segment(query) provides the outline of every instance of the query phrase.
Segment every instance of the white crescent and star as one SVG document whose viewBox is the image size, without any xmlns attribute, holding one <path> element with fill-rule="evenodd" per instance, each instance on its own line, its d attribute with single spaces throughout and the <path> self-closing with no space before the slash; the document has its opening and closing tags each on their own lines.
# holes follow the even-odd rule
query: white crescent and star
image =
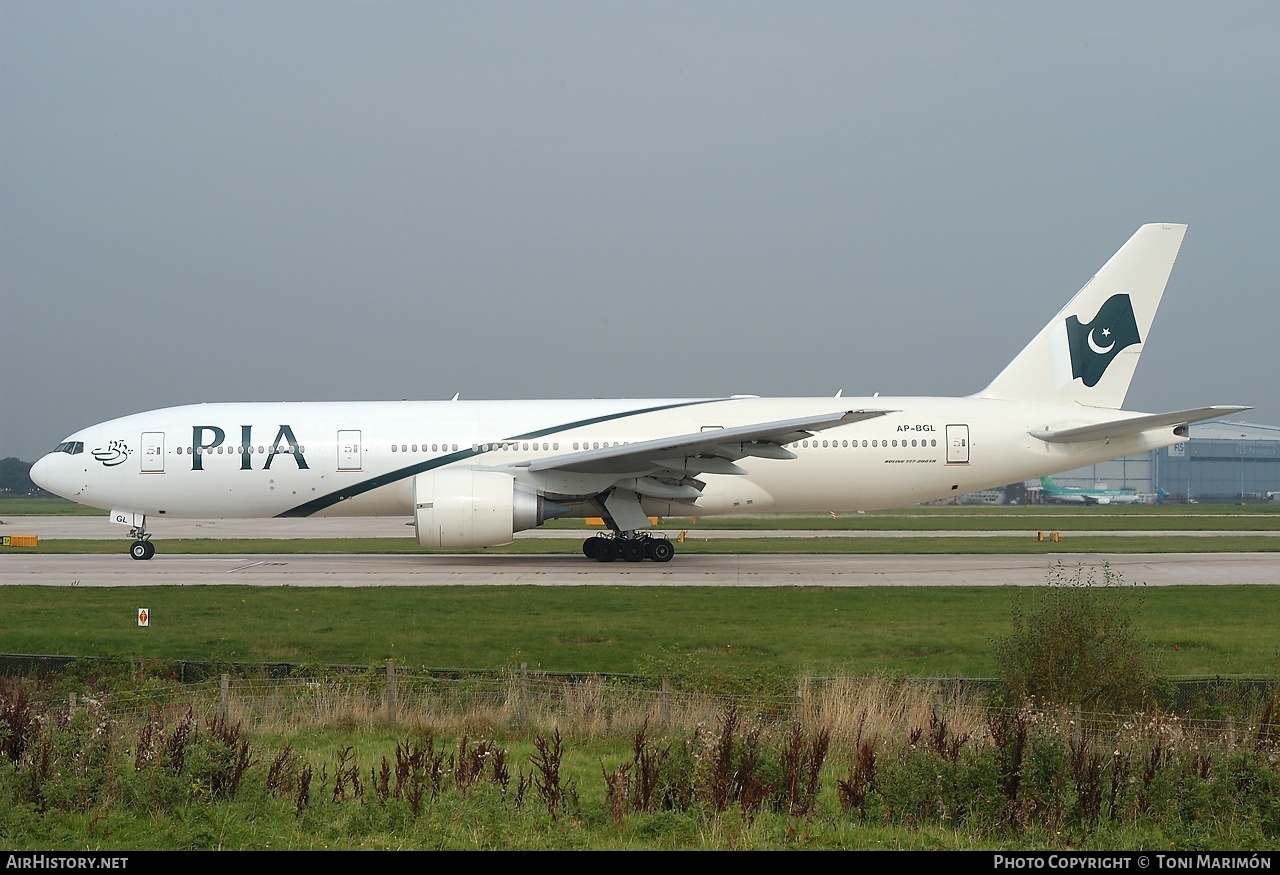
<svg viewBox="0 0 1280 875">
<path fill-rule="evenodd" d="M 1111 339 L 1109 344 L 1104 347 L 1099 345 L 1093 335 L 1099 330 L 1095 328 L 1088 333 L 1088 344 L 1090 348 L 1095 354 L 1104 355 L 1110 352 L 1115 347 L 1115 340 Z M 1104 338 L 1110 338 L 1111 333 L 1110 329 L 1102 329 L 1102 334 Z"/>
</svg>

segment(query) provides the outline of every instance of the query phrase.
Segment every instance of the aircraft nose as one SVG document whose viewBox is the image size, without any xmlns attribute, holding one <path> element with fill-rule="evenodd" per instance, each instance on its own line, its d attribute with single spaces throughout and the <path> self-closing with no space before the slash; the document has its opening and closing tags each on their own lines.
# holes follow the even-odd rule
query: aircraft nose
<svg viewBox="0 0 1280 875">
<path fill-rule="evenodd" d="M 33 483 L 45 491 L 64 497 L 71 498 L 76 490 L 73 483 L 75 476 L 70 469 L 69 459 L 65 453 L 54 452 L 45 455 L 35 462 L 30 469 L 29 476 Z"/>
<path fill-rule="evenodd" d="M 50 476 L 50 454 L 47 454 L 36 461 L 32 466 L 29 473 L 30 478 L 37 486 L 46 491 L 53 492 Z"/>
</svg>

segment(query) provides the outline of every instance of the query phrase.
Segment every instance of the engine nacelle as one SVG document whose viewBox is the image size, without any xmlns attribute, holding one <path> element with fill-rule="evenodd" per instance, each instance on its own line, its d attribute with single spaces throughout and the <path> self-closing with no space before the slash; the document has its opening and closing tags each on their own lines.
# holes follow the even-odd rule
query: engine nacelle
<svg viewBox="0 0 1280 875">
<path fill-rule="evenodd" d="M 547 503 L 532 488 L 516 482 L 512 475 L 499 471 L 463 468 L 450 468 L 416 475 L 413 481 L 415 526 L 418 543 L 423 546 L 438 548 L 464 548 L 505 545 L 512 542 L 514 532 L 536 527 L 546 520 L 544 514 Z"/>
</svg>

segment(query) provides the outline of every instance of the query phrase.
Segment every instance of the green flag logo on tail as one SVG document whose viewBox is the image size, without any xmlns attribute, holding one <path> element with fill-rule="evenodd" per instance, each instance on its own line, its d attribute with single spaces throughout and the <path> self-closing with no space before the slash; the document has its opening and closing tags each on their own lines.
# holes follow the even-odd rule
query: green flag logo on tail
<svg viewBox="0 0 1280 875">
<path fill-rule="evenodd" d="M 1067 317 L 1066 323 L 1073 377 L 1082 379 L 1085 386 L 1092 387 L 1099 382 L 1110 363 L 1121 350 L 1141 341 L 1129 295 L 1117 294 L 1109 298 L 1101 307 L 1091 323 L 1081 323 L 1076 316 Z"/>
</svg>

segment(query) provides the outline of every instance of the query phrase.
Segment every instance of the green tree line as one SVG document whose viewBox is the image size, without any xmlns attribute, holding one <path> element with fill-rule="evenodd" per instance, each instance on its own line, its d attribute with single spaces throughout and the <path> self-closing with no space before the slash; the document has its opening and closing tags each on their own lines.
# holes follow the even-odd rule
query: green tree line
<svg viewBox="0 0 1280 875">
<path fill-rule="evenodd" d="M 0 460 L 0 493 L 15 495 L 25 495 L 39 490 L 30 478 L 30 470 L 33 463 L 23 461 L 15 457 L 8 457 Z"/>
</svg>

